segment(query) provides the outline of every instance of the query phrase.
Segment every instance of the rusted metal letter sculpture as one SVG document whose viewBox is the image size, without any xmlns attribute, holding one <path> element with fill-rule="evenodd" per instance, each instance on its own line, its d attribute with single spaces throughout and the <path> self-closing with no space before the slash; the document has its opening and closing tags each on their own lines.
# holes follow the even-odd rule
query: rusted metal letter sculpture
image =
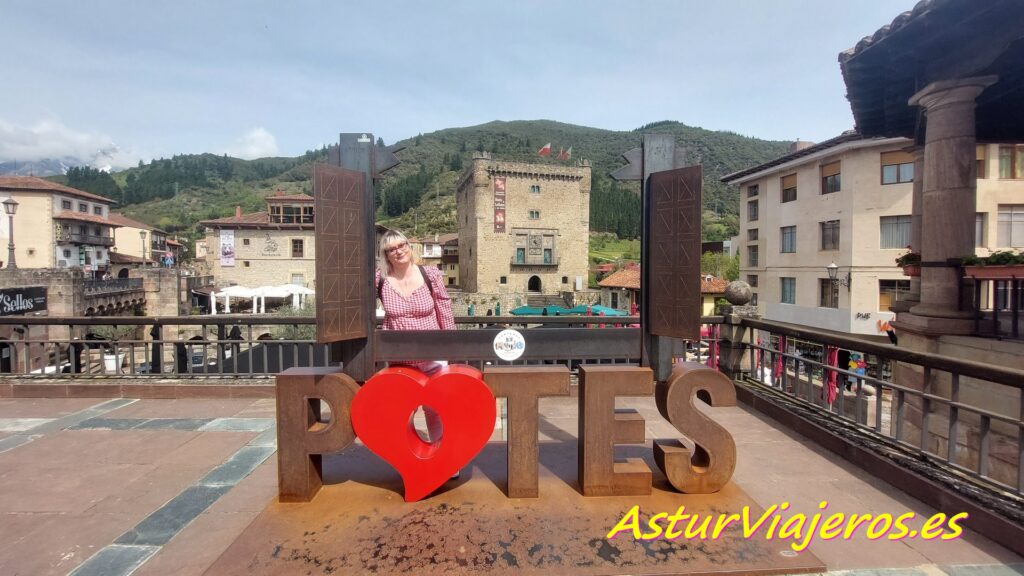
<svg viewBox="0 0 1024 576">
<path fill-rule="evenodd" d="M 538 479 L 538 399 L 543 396 L 568 396 L 570 392 L 570 376 L 568 368 L 564 366 L 532 367 L 491 367 L 484 370 L 484 379 L 496 397 L 507 397 L 509 426 L 507 449 L 508 482 L 507 495 L 513 498 L 535 498 L 539 496 Z"/>
<path fill-rule="evenodd" d="M 353 379 L 336 368 L 291 368 L 277 376 L 277 428 L 279 499 L 283 502 L 309 502 L 322 486 L 322 455 L 342 451 L 356 439 L 350 419 L 350 405 L 359 388 Z M 329 404 L 331 418 L 329 422 L 321 422 L 320 400 Z"/>
<path fill-rule="evenodd" d="M 579 445 L 578 478 L 583 496 L 646 495 L 652 492 L 652 472 L 641 459 L 629 459 L 624 462 L 614 462 L 614 445 L 625 443 L 645 443 L 644 419 L 634 410 L 618 410 L 614 409 L 616 396 L 650 396 L 653 392 L 652 372 L 650 368 L 617 366 L 581 365 L 579 369 Z"/>
<path fill-rule="evenodd" d="M 687 362 L 676 365 L 667 381 L 657 383 L 655 395 L 659 411 L 674 427 L 696 444 L 693 453 L 677 440 L 654 440 L 654 459 L 673 487 L 682 492 L 703 494 L 717 492 L 728 482 L 734 472 L 736 461 L 735 443 L 728 431 L 698 410 L 695 401 L 698 397 L 714 407 L 736 406 L 735 385 L 723 374 L 700 363 Z"/>
</svg>

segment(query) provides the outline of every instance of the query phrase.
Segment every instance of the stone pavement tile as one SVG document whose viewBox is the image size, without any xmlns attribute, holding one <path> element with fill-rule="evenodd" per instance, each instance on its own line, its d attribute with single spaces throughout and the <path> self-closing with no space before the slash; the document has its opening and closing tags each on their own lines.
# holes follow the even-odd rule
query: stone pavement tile
<svg viewBox="0 0 1024 576">
<path fill-rule="evenodd" d="M 0 433 L 6 434 L 16 432 L 22 432 L 26 431 L 53 420 L 50 418 L 0 418 Z"/>
<path fill-rule="evenodd" d="M 106 415 L 112 418 L 199 418 L 208 419 L 233 416 L 252 404 L 252 400 L 236 399 L 205 399 L 190 398 L 186 399 L 144 399 Z"/>
<path fill-rule="evenodd" d="M 44 436 L 19 449 L 0 454 L 0 469 L 9 461 L 29 462 L 50 460 L 56 457 L 75 462 L 88 467 L 104 464 L 148 464 L 199 436 L 200 432 L 138 430 L 98 430 L 69 430 Z"/>
<path fill-rule="evenodd" d="M 160 549 L 155 546 L 137 546 L 111 545 L 102 549 L 73 571 L 69 576 L 126 576 L 134 572 L 137 567 L 141 565 Z"/>
<path fill-rule="evenodd" d="M 276 496 L 277 492 L 276 459 L 271 457 L 197 518 L 164 546 L 157 555 L 135 572 L 135 576 L 184 576 L 201 575 Z"/>
<path fill-rule="evenodd" d="M 977 565 L 965 565 L 939 566 L 941 570 L 950 576 L 1018 576 L 1024 573 L 1024 563 L 1014 563 L 1006 565 L 999 564 Z"/>
<path fill-rule="evenodd" d="M 154 463 L 160 466 L 175 466 L 209 470 L 219 465 L 257 436 L 251 432 L 209 432 L 198 433 L 188 442 L 184 443 L 172 450 L 155 456 Z"/>
<path fill-rule="evenodd" d="M 54 418 L 67 415 L 101 403 L 104 400 L 96 399 L 74 398 L 0 398 L 0 417 L 25 418 Z"/>
<path fill-rule="evenodd" d="M 205 486 L 233 486 L 251 473 L 260 464 L 276 451 L 274 447 L 262 446 L 246 446 L 237 452 L 229 459 L 210 472 L 200 480 L 199 484 Z"/>
<path fill-rule="evenodd" d="M 16 550 L 16 545 L 42 522 L 60 514 L 56 512 L 35 513 L 31 512 L 27 513 L 21 512 L 0 512 L 0 540 L 3 544 L 0 548 L 0 564 L 2 564 L 4 557 Z"/>
<path fill-rule="evenodd" d="M 162 545 L 169 541 L 174 535 L 193 520 L 222 495 L 229 490 L 231 486 L 191 486 L 176 496 L 133 528 L 116 539 L 115 544 Z"/>
<path fill-rule="evenodd" d="M 276 418 L 276 398 L 267 398 L 265 399 L 258 399 L 251 401 L 250 405 L 241 410 L 232 416 L 240 418 Z"/>
<path fill-rule="evenodd" d="M 109 430 L 129 430 L 138 427 L 146 421 L 142 419 L 130 419 L 114 418 L 99 417 L 88 419 L 69 428 L 71 430 L 88 430 L 92 429 Z"/>
<path fill-rule="evenodd" d="M 263 432 L 271 428 L 275 425 L 275 421 L 271 418 L 233 418 L 216 418 L 199 429 L 202 431 L 242 431 Z"/>
<path fill-rule="evenodd" d="M 147 473 L 117 490 L 88 508 L 88 513 L 120 513 L 130 517 L 134 524 L 140 522 L 173 498 L 193 485 L 216 464 L 203 466 L 184 467 L 172 465 L 156 467 Z"/>
<path fill-rule="evenodd" d="M 36 463 L 17 462 L 13 465 L 0 464 L 0 512 L 51 512 L 80 513 L 107 497 L 120 491 L 127 485 L 147 474 L 154 466 L 135 464 L 107 464 L 87 466 L 61 461 L 45 461 Z M 0 455 L 4 456 L 31 448 L 31 444 L 26 447 Z"/>
<path fill-rule="evenodd" d="M 173 430 L 190 431 L 197 430 L 212 420 L 210 419 L 188 418 L 158 418 L 143 421 L 137 428 L 140 429 L 165 430 Z"/>
<path fill-rule="evenodd" d="M 106 546 L 121 533 L 132 525 L 127 517 L 114 514 L 59 514 L 40 520 L 34 529 L 15 547 L 0 548 L 0 575 L 65 576 L 73 569 Z"/>
</svg>

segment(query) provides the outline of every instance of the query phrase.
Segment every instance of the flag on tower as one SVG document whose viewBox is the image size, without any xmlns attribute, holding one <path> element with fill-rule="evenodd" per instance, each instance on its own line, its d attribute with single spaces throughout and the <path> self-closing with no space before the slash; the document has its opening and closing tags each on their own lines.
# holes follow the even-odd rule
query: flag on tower
<svg viewBox="0 0 1024 576">
<path fill-rule="evenodd" d="M 548 143 L 539 150 L 538 153 L 539 156 L 549 156 L 551 153 L 551 143 Z"/>
<path fill-rule="evenodd" d="M 567 161 L 570 159 L 571 155 L 572 147 L 570 146 L 569 150 L 560 151 L 558 157 L 558 159 L 563 161 Z"/>
</svg>

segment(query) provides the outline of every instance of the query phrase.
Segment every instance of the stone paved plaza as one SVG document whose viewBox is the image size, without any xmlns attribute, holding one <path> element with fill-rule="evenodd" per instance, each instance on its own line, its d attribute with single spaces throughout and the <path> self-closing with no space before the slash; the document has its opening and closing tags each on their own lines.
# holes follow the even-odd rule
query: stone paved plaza
<svg viewBox="0 0 1024 576">
<path fill-rule="evenodd" d="M 124 574 L 218 574 L 212 567 L 230 546 L 276 498 L 275 411 L 273 399 L 103 400 L 101 399 L 0 399 L 0 575 Z M 829 511 L 899 515 L 910 510 L 922 519 L 935 511 L 771 421 L 742 407 L 708 409 L 736 437 L 739 459 L 733 483 L 763 508 L 789 501 L 792 512 L 815 513 L 820 500 L 829 500 Z M 808 550 L 832 572 L 972 575 L 1022 574 L 1024 559 L 969 531 L 960 539 L 945 541 L 868 539 L 860 532 L 850 540 L 813 541 Z M 573 446 L 577 426 L 575 397 L 541 400 L 541 442 Z M 679 436 L 660 416 L 650 398 L 621 401 L 622 406 L 637 408 L 647 419 L 647 439 Z M 455 498 L 483 489 L 493 491 L 494 481 L 471 464 L 459 483 L 434 498 Z M 280 573 L 323 573 L 316 565 L 290 565 Z M 381 499 L 396 500 L 393 490 L 377 490 Z M 787 543 L 777 542 L 779 554 L 792 555 Z M 469 566 L 465 573 L 486 572 Z M 324 490 L 344 489 L 342 484 Z"/>
</svg>

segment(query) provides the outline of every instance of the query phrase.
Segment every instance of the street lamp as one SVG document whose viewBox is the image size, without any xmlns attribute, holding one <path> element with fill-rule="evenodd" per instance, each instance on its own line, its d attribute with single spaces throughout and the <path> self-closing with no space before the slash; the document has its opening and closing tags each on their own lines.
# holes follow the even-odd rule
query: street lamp
<svg viewBox="0 0 1024 576">
<path fill-rule="evenodd" d="M 147 230 L 140 230 L 139 234 L 141 241 L 142 252 L 141 250 L 142 266 L 144 267 L 146 263 L 146 244 Z"/>
<path fill-rule="evenodd" d="M 851 273 L 848 271 L 845 278 L 838 277 L 838 264 L 837 266 L 834 261 L 826 267 L 827 272 L 830 280 L 835 287 L 841 285 L 847 287 L 848 291 L 851 289 Z"/>
<path fill-rule="evenodd" d="M 8 216 L 9 220 L 9 239 L 8 250 L 9 248 L 8 265 L 8 269 L 16 269 L 14 235 L 13 222 L 13 218 L 17 210 L 19 204 L 12 198 L 8 198 L 2 202 L 5 212 Z"/>
</svg>

